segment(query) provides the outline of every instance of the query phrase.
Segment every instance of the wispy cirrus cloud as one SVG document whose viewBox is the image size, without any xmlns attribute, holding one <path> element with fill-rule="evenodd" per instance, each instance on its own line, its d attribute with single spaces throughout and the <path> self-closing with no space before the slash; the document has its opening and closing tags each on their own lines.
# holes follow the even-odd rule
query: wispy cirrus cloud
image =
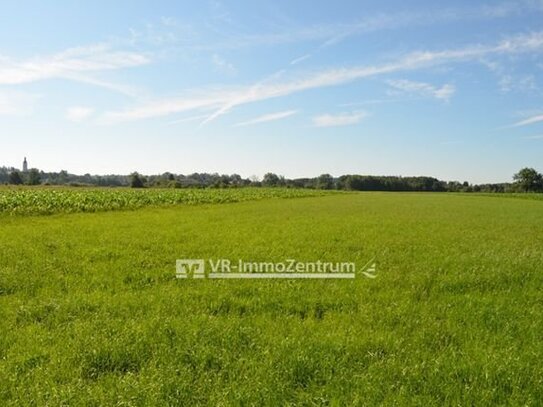
<svg viewBox="0 0 543 407">
<path fill-rule="evenodd" d="M 237 93 L 232 100 L 210 115 L 203 123 L 209 122 L 226 113 L 234 107 L 248 103 L 287 95 L 306 90 L 324 87 L 335 86 L 364 78 L 390 73 L 420 69 L 442 64 L 462 62 L 476 60 L 485 55 L 498 55 L 516 54 L 543 50 L 543 32 L 521 35 L 506 39 L 494 45 L 482 45 L 478 44 L 458 49 L 439 51 L 413 52 L 395 62 L 381 65 L 334 69 L 319 72 L 293 80 L 289 82 L 258 84 Z M 446 96 L 452 89 L 446 86 L 439 94 Z"/>
<path fill-rule="evenodd" d="M 212 62 L 216 69 L 221 72 L 224 73 L 229 74 L 233 74 L 237 71 L 234 65 L 231 63 L 225 60 L 224 58 L 217 54 L 213 54 L 212 58 Z"/>
<path fill-rule="evenodd" d="M 310 58 L 311 56 L 311 54 L 306 54 L 304 55 L 303 55 L 294 59 L 290 62 L 290 65 L 296 65 Z"/>
<path fill-rule="evenodd" d="M 66 111 L 66 118 L 71 121 L 76 122 L 80 122 L 85 120 L 89 118 L 93 114 L 95 110 L 93 108 L 82 106 L 71 106 Z"/>
<path fill-rule="evenodd" d="M 543 114 L 539 114 L 527 118 L 523 120 L 517 122 L 511 127 L 520 127 L 537 123 L 542 122 L 543 122 Z"/>
<path fill-rule="evenodd" d="M 119 111 L 108 112 L 105 116 L 106 121 L 114 122 L 164 116 L 174 113 L 198 110 L 202 112 L 212 111 L 202 123 L 208 123 L 225 114 L 235 107 L 264 100 L 281 97 L 308 90 L 340 85 L 365 78 L 400 72 L 413 71 L 441 65 L 477 61 L 486 56 L 495 55 L 516 55 L 543 51 L 543 31 L 506 38 L 498 43 L 487 45 L 477 44 L 455 49 L 436 51 L 420 51 L 410 53 L 395 61 L 379 65 L 331 69 L 309 73 L 300 73 L 285 79 L 282 73 L 250 86 L 242 86 L 219 89 L 205 89 L 179 98 L 159 100 L 137 107 Z M 434 90 L 435 97 L 449 98 L 453 91 L 451 86 Z"/>
<path fill-rule="evenodd" d="M 235 126 L 239 127 L 252 125 L 266 122 L 275 121 L 287 118 L 294 115 L 299 112 L 296 110 L 290 110 L 286 111 L 278 112 L 263 115 L 250 120 L 238 123 Z"/>
<path fill-rule="evenodd" d="M 220 27 L 214 27 L 220 37 L 215 41 L 196 42 L 192 45 L 184 44 L 191 48 L 202 49 L 234 49 L 259 46 L 267 46 L 306 42 L 320 42 L 320 49 L 332 46 L 349 38 L 380 31 L 395 30 L 410 27 L 421 27 L 460 22 L 483 21 L 502 19 L 510 17 L 536 13 L 543 13 L 543 4 L 538 0 L 520 0 L 514 1 L 494 2 L 490 4 L 459 7 L 442 7 L 421 11 L 401 11 L 372 14 L 349 22 L 330 24 L 317 24 L 306 26 L 299 26 L 275 24 L 278 30 L 256 34 L 237 34 L 230 31 L 223 32 Z M 227 24 L 230 29 L 232 24 Z"/>
<path fill-rule="evenodd" d="M 104 124 L 109 124 L 167 116 L 172 114 L 190 112 L 209 112 L 203 116 L 204 120 L 209 117 L 210 110 L 218 108 L 232 99 L 237 92 L 226 90 L 222 90 L 208 89 L 204 91 L 192 92 L 183 97 L 160 99 L 149 101 L 136 107 L 123 110 L 108 111 L 100 118 L 100 122 Z"/>
<path fill-rule="evenodd" d="M 93 83 L 93 79 L 81 75 L 134 67 L 150 63 L 150 58 L 142 53 L 112 49 L 110 45 L 102 44 L 90 46 L 71 48 L 56 54 L 36 57 L 23 60 L 13 59 L 0 55 L 0 85 L 16 85 L 51 79 L 63 79 Z M 98 81 L 94 81 L 94 85 L 103 86 Z"/>
<path fill-rule="evenodd" d="M 521 0 L 514 2 L 504 2 L 480 6 L 442 8 L 420 12 L 399 12 L 373 15 L 352 23 L 320 28 L 320 32 L 330 31 L 332 35 L 321 45 L 325 47 L 336 44 L 347 38 L 362 34 L 384 30 L 390 30 L 416 26 L 426 26 L 464 21 L 480 21 L 507 18 L 507 17 L 529 13 L 543 13 L 543 3 L 538 0 Z"/>
<path fill-rule="evenodd" d="M 189 122 L 196 121 L 200 121 L 206 118 L 208 116 L 205 114 L 201 115 L 200 115 L 185 117 L 171 121 L 172 122 L 167 123 L 167 125 L 174 125 Z"/>
<path fill-rule="evenodd" d="M 358 111 L 356 112 L 345 113 L 335 114 L 325 114 L 313 117 L 312 120 L 314 127 L 333 127 L 353 125 L 358 123 L 369 115 L 366 111 Z"/>
<path fill-rule="evenodd" d="M 131 84 L 128 85 L 109 81 L 102 79 L 97 78 L 93 76 L 87 74 L 73 73 L 68 73 L 65 75 L 65 79 L 90 85 L 105 89 L 110 91 L 124 95 L 131 98 L 142 98 L 146 92 L 142 89 L 138 87 Z"/>
<path fill-rule="evenodd" d="M 448 101 L 454 94 L 456 90 L 454 86 L 450 84 L 445 84 L 439 87 L 425 82 L 418 82 L 407 80 L 388 80 L 387 84 L 396 90 L 394 92 L 410 93 L 426 97 L 432 97 L 444 101 Z"/>
<path fill-rule="evenodd" d="M 34 109 L 35 104 L 41 97 L 40 95 L 32 94 L 25 92 L 9 90 L 0 90 L 0 115 L 9 116 L 24 116 L 31 113 Z"/>
<path fill-rule="evenodd" d="M 489 69 L 498 79 L 498 87 L 501 92 L 506 93 L 514 91 L 523 92 L 532 92 L 537 90 L 537 83 L 534 75 L 526 74 L 521 74 L 515 73 L 511 67 L 507 67 L 496 61 L 492 61 L 482 58 L 481 63 Z"/>
</svg>

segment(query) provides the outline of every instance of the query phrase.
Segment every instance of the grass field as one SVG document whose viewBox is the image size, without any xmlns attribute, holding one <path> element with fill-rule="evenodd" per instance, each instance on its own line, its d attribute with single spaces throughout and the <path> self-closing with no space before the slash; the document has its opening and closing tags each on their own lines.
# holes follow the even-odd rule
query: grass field
<svg viewBox="0 0 543 407">
<path fill-rule="evenodd" d="M 504 199 L 478 195 L 414 193 L 346 193 L 289 199 L 265 198 L 217 205 L 204 200 L 202 204 L 141 208 L 136 210 L 26 216 L 0 215 L 0 405 L 338 405 L 541 405 L 543 398 L 543 201 L 525 199 Z M 176 258 L 219 258 L 273 261 L 288 259 L 367 262 L 376 255 L 377 279 L 360 276 L 353 280 L 230 280 L 180 280 L 175 278 Z"/>
</svg>

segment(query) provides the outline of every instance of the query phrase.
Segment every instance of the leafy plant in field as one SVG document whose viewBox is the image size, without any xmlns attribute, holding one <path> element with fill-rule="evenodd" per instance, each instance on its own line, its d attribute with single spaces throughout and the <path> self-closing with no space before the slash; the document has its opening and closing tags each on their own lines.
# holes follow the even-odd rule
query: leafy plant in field
<svg viewBox="0 0 543 407">
<path fill-rule="evenodd" d="M 321 195 L 325 192 L 311 190 L 291 189 L 242 188 L 238 189 L 194 189 L 172 190 L 151 189 L 147 190 L 113 189 L 100 190 L 96 189 L 12 189 L 0 190 L 0 213 L 4 213 L 28 215 L 38 215 L 60 213 L 89 212 L 136 209 L 147 206 L 213 204 L 265 199 L 270 198 L 290 198 Z"/>
</svg>

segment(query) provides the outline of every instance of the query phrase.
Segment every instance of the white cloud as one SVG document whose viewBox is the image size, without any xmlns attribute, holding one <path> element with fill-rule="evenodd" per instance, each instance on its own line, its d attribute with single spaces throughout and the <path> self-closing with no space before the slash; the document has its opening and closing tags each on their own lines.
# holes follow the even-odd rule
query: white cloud
<svg viewBox="0 0 543 407">
<path fill-rule="evenodd" d="M 406 27 L 430 26 L 440 24 L 446 24 L 458 22 L 483 21 L 506 18 L 510 16 L 533 14 L 543 12 L 543 6 L 540 0 L 518 0 L 516 1 L 494 2 L 490 5 L 478 5 L 463 7 L 436 7 L 421 11 L 404 11 L 387 13 L 371 14 L 364 18 L 341 24 L 320 24 L 309 26 L 296 27 L 279 25 L 277 31 L 262 34 L 240 35 L 232 35 L 231 31 L 222 32 L 216 26 L 214 27 L 221 38 L 216 41 L 210 41 L 195 47 L 206 49 L 217 49 L 250 47 L 293 43 L 318 41 L 322 42 L 321 47 L 331 46 L 351 37 L 378 31 L 400 29 Z"/>
<path fill-rule="evenodd" d="M 181 45 L 188 41 L 194 41 L 195 34 L 190 26 L 181 24 L 176 20 L 172 18 L 166 18 L 162 17 L 158 23 L 146 23 L 143 27 L 133 28 L 129 28 L 129 38 L 117 38 L 116 42 L 120 44 L 126 44 L 134 46 L 146 46 L 156 48 Z"/>
<path fill-rule="evenodd" d="M 296 58 L 290 62 L 290 65 L 296 65 L 311 57 L 311 54 L 307 54 Z"/>
<path fill-rule="evenodd" d="M 11 91 L 0 91 L 0 115 L 11 116 L 24 116 L 32 113 L 35 103 L 39 100 L 41 96 L 24 92 L 9 90 Z"/>
<path fill-rule="evenodd" d="M 75 106 L 68 108 L 66 112 L 66 118 L 71 121 L 78 122 L 82 121 L 88 118 L 94 113 L 94 109 L 88 107 L 78 106 Z"/>
<path fill-rule="evenodd" d="M 207 90 L 207 92 L 198 92 L 194 94 L 189 94 L 185 97 L 155 100 L 134 108 L 123 110 L 106 112 L 101 120 L 105 124 L 161 117 L 176 113 L 180 113 L 192 111 L 210 111 L 210 109 L 218 108 L 223 104 L 228 102 L 232 97 L 232 93 L 227 91 Z M 207 93 L 205 96 L 201 93 Z M 209 117 L 208 113 L 205 117 Z"/>
<path fill-rule="evenodd" d="M 200 115 L 185 117 L 175 120 L 172 121 L 166 124 L 171 125 L 172 125 L 184 123 L 194 121 L 202 120 L 206 118 L 207 116 L 205 113 L 204 115 Z"/>
<path fill-rule="evenodd" d="M 367 18 L 354 23 L 334 26 L 325 26 L 321 28 L 320 32 L 332 31 L 332 35 L 321 45 L 325 47 L 336 44 L 349 37 L 371 32 L 396 29 L 406 27 L 452 23 L 460 21 L 474 21 L 498 19 L 505 18 L 514 15 L 519 15 L 531 13 L 539 13 L 543 11 L 543 3 L 539 0 L 521 0 L 514 2 L 506 2 L 480 6 L 457 8 L 444 8 L 420 12 L 403 12 L 372 15 Z"/>
<path fill-rule="evenodd" d="M 139 53 L 113 50 L 110 46 L 102 44 L 92 46 L 72 48 L 53 55 L 36 57 L 25 60 L 14 60 L 0 55 L 0 85 L 15 85 L 50 79 L 59 78 L 71 80 L 83 80 L 78 75 L 85 73 L 90 73 L 139 66 L 150 62 L 148 57 Z"/>
<path fill-rule="evenodd" d="M 314 117 L 312 120 L 315 127 L 332 127 L 352 125 L 359 123 L 360 121 L 368 116 L 368 113 L 364 111 L 358 111 L 360 112 L 344 113 L 334 115 L 330 114 L 326 114 Z"/>
<path fill-rule="evenodd" d="M 446 84 L 440 87 L 437 87 L 431 84 L 422 82 L 418 82 L 407 80 L 388 80 L 387 83 L 392 87 L 398 91 L 416 94 L 427 97 L 432 97 L 440 100 L 447 101 L 452 97 L 455 92 L 455 87 L 450 84 Z"/>
<path fill-rule="evenodd" d="M 244 104 L 276 97 L 283 96 L 310 89 L 339 85 L 363 78 L 389 73 L 419 69 L 445 63 L 469 61 L 490 54 L 514 54 L 528 52 L 543 49 L 543 32 L 526 35 L 520 35 L 505 40 L 495 45 L 486 46 L 476 45 L 457 49 L 433 52 L 414 52 L 396 62 L 378 66 L 365 66 L 330 70 L 282 83 L 268 84 L 258 84 L 245 90 L 241 90 L 231 101 L 212 114 L 203 123 L 211 121 L 235 107 Z M 438 92 L 439 96 L 444 97 L 451 94 L 452 88 L 447 87 Z"/>
<path fill-rule="evenodd" d="M 381 65 L 331 69 L 298 76 L 281 82 L 277 80 L 283 75 L 275 75 L 268 79 L 250 86 L 240 86 L 236 88 L 227 88 L 215 90 L 204 89 L 194 95 L 189 94 L 180 98 L 155 101 L 142 106 L 120 111 L 108 112 L 104 119 L 111 122 L 140 119 L 165 116 L 169 114 L 196 110 L 203 111 L 214 110 L 202 124 L 209 122 L 226 113 L 235 107 L 268 99 L 280 97 L 307 90 L 340 85 L 364 78 L 399 72 L 418 70 L 445 64 L 478 61 L 483 57 L 491 55 L 508 55 L 538 52 L 543 50 L 543 31 L 529 34 L 515 36 L 492 45 L 482 45 L 478 44 L 456 49 L 439 51 L 413 52 L 396 61 Z M 444 99 L 450 96 L 454 90 L 450 85 L 436 90 L 435 96 Z"/>
<path fill-rule="evenodd" d="M 532 116 L 528 118 L 518 122 L 513 125 L 513 127 L 519 127 L 537 123 L 542 122 L 543 122 L 543 114 L 537 114 L 539 115 Z"/>
<path fill-rule="evenodd" d="M 177 24 L 176 18 L 163 16 L 160 19 L 161 23 L 165 26 L 176 26 Z"/>
<path fill-rule="evenodd" d="M 215 67 L 221 72 L 228 74 L 232 74 L 236 73 L 236 69 L 233 64 L 228 62 L 217 54 L 212 55 L 212 62 Z"/>
<path fill-rule="evenodd" d="M 253 119 L 243 122 L 237 123 L 236 126 L 246 126 L 254 124 L 262 123 L 267 122 L 274 121 L 286 118 L 296 114 L 298 112 L 295 110 L 288 110 L 290 111 L 285 111 L 263 115 Z"/>
<path fill-rule="evenodd" d="M 524 74 L 520 75 L 515 73 L 513 69 L 504 67 L 503 65 L 495 61 L 491 61 L 483 59 L 481 63 L 487 67 L 490 71 L 496 75 L 498 82 L 499 90 L 504 93 L 515 91 L 522 92 L 529 92 L 537 90 L 537 85 L 535 77 L 532 75 L 526 75 Z"/>
<path fill-rule="evenodd" d="M 111 82 L 100 79 L 84 74 L 67 74 L 65 79 L 67 79 L 103 88 L 114 92 L 119 93 L 132 98 L 139 98 L 145 93 L 140 89 L 131 85 L 127 85 L 116 83 Z"/>
<path fill-rule="evenodd" d="M 522 75 L 518 76 L 512 75 L 502 75 L 499 81 L 500 91 L 507 92 L 515 90 L 528 92 L 537 90 L 537 84 L 534 75 Z"/>
<path fill-rule="evenodd" d="M 448 84 L 444 84 L 441 88 L 437 89 L 433 92 L 434 96 L 438 99 L 448 101 L 456 91 L 456 88 L 452 85 Z"/>
</svg>

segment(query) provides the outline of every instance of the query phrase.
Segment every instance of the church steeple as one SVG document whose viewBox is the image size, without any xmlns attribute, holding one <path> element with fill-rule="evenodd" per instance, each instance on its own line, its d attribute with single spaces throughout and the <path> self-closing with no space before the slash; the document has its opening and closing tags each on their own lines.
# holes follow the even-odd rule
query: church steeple
<svg viewBox="0 0 543 407">
<path fill-rule="evenodd" d="M 26 157 L 25 156 L 23 163 L 23 172 L 27 172 L 28 170 L 28 165 Z"/>
</svg>

